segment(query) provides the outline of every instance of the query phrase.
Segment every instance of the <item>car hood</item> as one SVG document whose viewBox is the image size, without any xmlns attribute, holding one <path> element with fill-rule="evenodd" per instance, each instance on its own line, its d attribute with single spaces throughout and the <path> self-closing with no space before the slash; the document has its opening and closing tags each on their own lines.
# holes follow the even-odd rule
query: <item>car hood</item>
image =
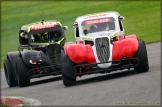
<svg viewBox="0 0 162 107">
<path fill-rule="evenodd" d="M 106 37 L 105 36 L 113 37 L 118 35 L 118 32 L 113 30 L 109 31 L 105 31 L 99 32 L 89 33 L 85 36 L 88 37 L 92 37 L 90 38 L 96 37 L 94 38 L 99 37 L 104 37 L 102 36 Z"/>
</svg>

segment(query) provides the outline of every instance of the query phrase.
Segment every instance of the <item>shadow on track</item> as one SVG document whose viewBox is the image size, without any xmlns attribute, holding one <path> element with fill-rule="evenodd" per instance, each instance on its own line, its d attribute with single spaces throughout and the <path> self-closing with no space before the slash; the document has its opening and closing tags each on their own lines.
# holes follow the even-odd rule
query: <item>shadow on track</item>
<svg viewBox="0 0 162 107">
<path fill-rule="evenodd" d="M 82 80 L 78 80 L 76 85 L 82 85 L 90 83 L 103 81 L 108 80 L 115 79 L 116 78 L 120 78 L 133 75 L 138 74 L 135 70 L 131 70 L 127 71 L 122 71 L 113 73 L 112 71 L 112 73 L 108 73 L 104 75 L 96 77 L 94 77 Z"/>
<path fill-rule="evenodd" d="M 62 79 L 62 76 L 55 77 L 55 75 L 53 78 L 49 78 L 41 80 L 34 81 L 30 83 L 30 86 L 33 86 L 46 83 L 54 82 Z"/>
</svg>

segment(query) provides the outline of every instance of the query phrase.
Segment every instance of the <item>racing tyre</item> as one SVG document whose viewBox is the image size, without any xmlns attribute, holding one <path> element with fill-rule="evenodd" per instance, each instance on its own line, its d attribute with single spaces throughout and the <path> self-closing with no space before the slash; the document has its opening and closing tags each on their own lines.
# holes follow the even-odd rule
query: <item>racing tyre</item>
<svg viewBox="0 0 162 107">
<path fill-rule="evenodd" d="M 134 68 L 138 73 L 145 72 L 149 70 L 149 66 L 147 53 L 146 46 L 144 41 L 139 39 L 138 42 L 139 44 L 138 49 L 134 56 L 134 57 L 139 59 L 139 61 L 138 65 Z"/>
<path fill-rule="evenodd" d="M 10 62 L 9 59 L 5 59 L 7 60 L 4 60 L 4 70 L 7 83 L 9 87 L 13 87 L 18 85 L 16 80 L 15 79 L 15 73 L 13 67 Z"/>
<path fill-rule="evenodd" d="M 28 66 L 25 64 L 22 58 L 18 58 L 16 64 L 17 74 L 17 78 L 18 84 L 20 87 L 24 87 L 30 85 L 30 77 L 28 72 L 29 70 Z"/>
<path fill-rule="evenodd" d="M 69 58 L 67 54 L 63 54 L 62 59 L 62 72 L 63 84 L 66 86 L 72 86 L 76 84 L 76 76 L 74 74 L 73 70 L 74 64 Z"/>
</svg>

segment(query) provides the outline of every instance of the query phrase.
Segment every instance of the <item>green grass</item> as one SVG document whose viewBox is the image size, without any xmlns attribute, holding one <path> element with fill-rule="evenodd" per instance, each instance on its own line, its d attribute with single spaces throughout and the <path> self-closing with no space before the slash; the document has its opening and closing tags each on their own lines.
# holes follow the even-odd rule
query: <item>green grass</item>
<svg viewBox="0 0 162 107">
<path fill-rule="evenodd" d="M 18 41 L 18 36 L 19 28 L 23 25 L 30 23 L 36 22 L 43 18 L 43 19 L 48 20 L 58 20 L 60 21 L 64 24 L 62 25 L 66 25 L 70 28 L 65 32 L 67 39 L 67 41 L 74 41 L 74 30 L 72 26 L 72 25 L 77 17 L 81 15 L 89 14 L 98 12 L 109 11 L 116 11 L 118 12 L 125 17 L 124 26 L 126 35 L 133 34 L 137 34 L 138 37 L 142 39 L 147 43 L 161 41 L 160 34 L 161 28 L 160 23 L 161 25 L 160 15 L 161 17 L 160 5 L 160 1 L 129 1 L 131 2 L 123 1 L 54 1 L 48 1 L 44 2 L 38 1 L 2 1 L 1 4 L 1 68 L 3 68 L 3 61 L 6 57 L 6 54 L 11 51 L 17 51 L 19 40 Z"/>
</svg>

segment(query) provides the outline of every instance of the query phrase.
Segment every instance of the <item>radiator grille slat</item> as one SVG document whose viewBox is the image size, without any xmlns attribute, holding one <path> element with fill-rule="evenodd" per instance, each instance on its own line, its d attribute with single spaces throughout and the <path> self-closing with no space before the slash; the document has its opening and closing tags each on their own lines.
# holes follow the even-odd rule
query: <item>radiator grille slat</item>
<svg viewBox="0 0 162 107">
<path fill-rule="evenodd" d="M 61 49 L 60 45 L 56 44 L 55 44 L 48 46 L 48 53 L 51 61 L 54 65 L 57 64 L 61 64 Z"/>
<path fill-rule="evenodd" d="M 97 56 L 101 63 L 102 62 L 107 62 L 109 59 L 110 54 L 109 43 L 109 39 L 105 37 L 103 38 L 96 38 L 95 42 L 96 46 L 96 48 Z"/>
</svg>

